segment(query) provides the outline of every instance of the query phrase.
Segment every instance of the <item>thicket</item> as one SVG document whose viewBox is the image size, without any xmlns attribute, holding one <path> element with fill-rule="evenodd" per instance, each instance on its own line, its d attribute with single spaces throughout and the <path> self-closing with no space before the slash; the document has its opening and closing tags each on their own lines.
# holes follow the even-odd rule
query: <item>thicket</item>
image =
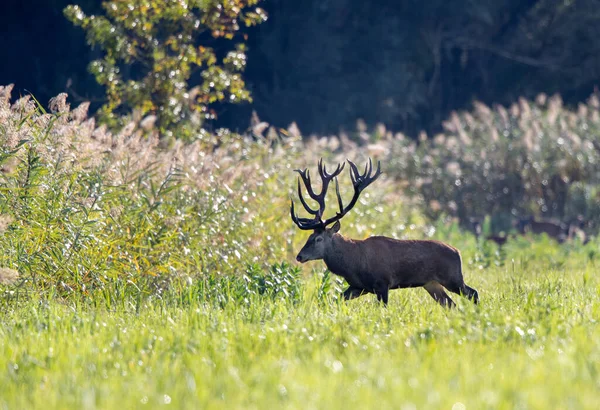
<svg viewBox="0 0 600 410">
<path fill-rule="evenodd" d="M 80 297 L 95 303 L 113 304 L 127 296 L 161 295 L 165 289 L 195 287 L 201 297 L 221 298 L 228 294 L 244 300 L 246 294 L 281 295 L 298 293 L 299 270 L 286 263 L 304 238 L 304 232 L 297 233 L 289 219 L 289 196 L 292 192 L 293 169 L 310 165 L 322 151 L 322 141 L 303 143 L 299 135 L 292 132 L 280 135 L 272 128 L 261 130 L 260 123 L 252 135 L 237 135 L 223 129 L 191 142 L 175 141 L 168 147 L 162 145 L 158 128 L 149 130 L 132 121 L 115 134 L 87 116 L 88 103 L 71 109 L 64 93 L 51 100 L 49 113 L 28 95 L 11 102 L 12 86 L 0 87 L 0 246 L 5 250 L 0 258 L 2 283 L 15 282 L 25 292 L 34 289 L 38 294 Z M 381 198 L 385 190 L 372 193 L 372 198 Z M 367 206 L 361 211 L 363 215 L 375 212 Z M 321 286 L 326 289 L 330 287 L 328 277 Z M 360 224 L 355 230 L 371 230 Z"/>
<path fill-rule="evenodd" d="M 540 94 L 534 102 L 521 99 L 507 108 L 500 106 L 490 107 L 477 102 L 473 111 L 453 113 L 444 124 L 444 132 L 416 143 L 406 139 L 390 145 L 390 164 L 397 178 L 408 181 L 409 192 L 419 195 L 423 202 L 422 211 L 434 220 L 442 215 L 458 218 L 463 226 L 468 226 L 473 221 L 491 217 L 491 231 L 506 233 L 514 229 L 516 220 L 534 217 L 539 220 L 552 220 L 565 224 L 577 223 L 593 234 L 597 233 L 600 221 L 600 102 L 597 95 L 592 95 L 586 104 L 580 104 L 576 111 L 564 107 L 560 97 Z"/>
<path fill-rule="evenodd" d="M 206 274 L 244 273 L 255 264 L 268 268 L 274 259 L 257 257 L 266 249 L 271 257 L 281 257 L 287 246 L 279 241 L 268 242 L 264 235 L 273 235 L 279 228 L 266 223 L 260 212 L 268 212 L 274 208 L 262 209 L 261 204 L 279 204 L 286 199 L 269 196 L 270 187 L 278 182 L 277 170 L 284 166 L 268 160 L 273 151 L 269 141 L 254 141 L 222 131 L 217 135 L 222 144 L 217 148 L 211 138 L 187 144 L 179 141 L 168 149 L 160 149 L 158 130 L 149 133 L 132 122 L 115 135 L 87 116 L 88 103 L 70 110 L 64 93 L 50 101 L 51 112 L 46 112 L 28 96 L 11 103 L 10 86 L 0 88 L 0 137 L 1 141 L 0 212 L 3 223 L 0 238 L 3 250 L 0 266 L 18 271 L 24 281 L 41 292 L 93 295 L 108 289 L 107 284 L 120 283 L 122 292 L 159 292 L 173 281 L 185 282 Z M 114 293 L 106 293 L 106 299 L 115 297 Z M 294 151 L 294 141 L 289 141 L 290 147 Z M 292 268 L 281 265 L 284 271 Z"/>
</svg>

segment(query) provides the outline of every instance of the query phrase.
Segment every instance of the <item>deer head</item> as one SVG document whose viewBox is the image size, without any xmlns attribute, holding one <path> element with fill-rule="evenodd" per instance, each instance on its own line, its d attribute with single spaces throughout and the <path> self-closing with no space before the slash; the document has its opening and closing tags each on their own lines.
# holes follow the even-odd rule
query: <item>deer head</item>
<svg viewBox="0 0 600 410">
<path fill-rule="evenodd" d="M 337 177 L 344 169 L 345 163 L 339 164 L 334 172 L 329 174 L 321 159 L 318 164 L 318 171 L 322 181 L 321 190 L 317 195 L 311 184 L 310 174 L 307 169 L 294 171 L 299 172 L 298 185 L 298 195 L 301 203 L 305 209 L 314 218 L 301 218 L 296 215 L 293 200 L 291 202 L 291 217 L 294 223 L 302 230 L 314 230 L 296 258 L 301 263 L 311 260 L 323 259 L 330 248 L 333 235 L 339 231 L 340 227 L 339 220 L 349 212 L 357 202 L 361 192 L 382 174 L 379 161 L 374 175 L 371 158 L 365 166 L 364 173 L 360 173 L 356 165 L 352 161 L 347 160 L 350 166 L 350 175 L 355 193 L 348 205 L 344 206 L 339 190 L 339 185 Z M 339 211 L 330 218 L 323 220 L 324 213 L 326 206 L 325 202 L 328 186 L 334 180 Z M 318 209 L 311 208 L 305 200 L 301 189 L 301 179 L 304 184 L 309 197 L 318 204 Z M 327 227 L 334 224 L 331 228 Z"/>
</svg>

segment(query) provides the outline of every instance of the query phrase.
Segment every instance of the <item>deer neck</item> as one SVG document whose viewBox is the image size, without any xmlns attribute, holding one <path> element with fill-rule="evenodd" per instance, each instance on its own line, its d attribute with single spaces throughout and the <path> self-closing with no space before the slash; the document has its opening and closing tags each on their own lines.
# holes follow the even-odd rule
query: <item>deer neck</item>
<svg viewBox="0 0 600 410">
<path fill-rule="evenodd" d="M 359 246 L 354 240 L 347 238 L 340 234 L 335 234 L 332 239 L 331 246 L 325 256 L 324 261 L 328 269 L 335 274 L 343 277 L 347 279 L 354 275 L 354 271 L 358 268 L 358 263 L 360 259 Z"/>
</svg>

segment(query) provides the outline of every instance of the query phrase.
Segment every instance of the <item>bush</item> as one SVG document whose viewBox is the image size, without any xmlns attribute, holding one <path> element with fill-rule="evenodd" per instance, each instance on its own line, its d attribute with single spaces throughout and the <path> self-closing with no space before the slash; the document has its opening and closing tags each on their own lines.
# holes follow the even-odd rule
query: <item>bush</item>
<svg viewBox="0 0 600 410">
<path fill-rule="evenodd" d="M 220 130 L 194 142 L 174 141 L 169 147 L 161 144 L 157 133 L 130 123 L 114 134 L 87 117 L 87 103 L 71 110 L 64 94 L 52 99 L 48 113 L 28 96 L 11 103 L 11 87 L 0 87 L 0 246 L 0 287 L 16 285 L 16 296 L 30 293 L 79 299 L 112 306 L 133 299 L 138 307 L 145 296 L 164 298 L 173 288 L 184 303 L 194 297 L 223 303 L 250 301 L 253 296 L 300 299 L 301 271 L 291 263 L 308 234 L 295 228 L 289 217 L 289 197 L 296 197 L 294 169 L 308 167 L 313 170 L 320 155 L 328 166 L 348 158 L 361 162 L 369 156 L 382 160 L 383 177 L 361 195 L 360 201 L 342 221 L 342 233 L 356 239 L 380 234 L 396 238 L 431 238 L 445 240 L 463 250 L 465 263 L 480 268 L 507 263 L 506 255 L 461 234 L 456 225 L 441 220 L 428 224 L 424 214 L 433 219 L 447 214 L 467 225 L 470 217 L 490 215 L 493 231 L 514 217 L 533 213 L 537 216 L 564 218 L 581 215 L 598 227 L 598 155 L 595 149 L 600 121 L 595 96 L 575 114 L 561 107 L 559 98 L 533 104 L 524 101 L 508 110 L 478 106 L 475 113 L 459 113 L 446 124 L 448 133 L 416 142 L 390 133 L 382 126 L 370 135 L 359 129 L 360 145 L 347 135 L 302 140 L 295 125 L 280 133 L 257 120 L 251 137 Z M 316 300 L 328 300 L 330 292 L 338 292 L 339 285 L 325 272 L 317 286 Z M 559 252 L 544 242 L 535 250 L 540 258 L 547 248 L 565 265 L 574 248 Z M 340 192 L 347 202 L 352 190 L 347 174 L 340 177 Z M 568 187 L 561 191 L 548 182 L 558 178 Z M 328 213 L 335 212 L 335 194 L 330 192 Z M 302 267 L 324 272 L 322 262 Z M 520 249 L 524 243 L 517 243 L 513 255 Z M 592 252 L 587 246 L 578 252 Z"/>
</svg>

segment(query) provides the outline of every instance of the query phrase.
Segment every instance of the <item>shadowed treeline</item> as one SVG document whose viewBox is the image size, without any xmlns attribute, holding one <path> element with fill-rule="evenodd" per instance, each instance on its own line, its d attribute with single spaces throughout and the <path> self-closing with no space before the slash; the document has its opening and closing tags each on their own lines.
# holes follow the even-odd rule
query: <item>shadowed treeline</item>
<svg viewBox="0 0 600 410">
<path fill-rule="evenodd" d="M 354 129 L 356 118 L 362 118 L 369 124 L 383 122 L 391 128 L 414 135 L 421 129 L 436 130 L 451 110 L 465 108 L 475 99 L 490 103 L 508 103 L 520 96 L 532 98 L 540 92 L 559 92 L 567 103 L 582 101 L 589 96 L 600 75 L 600 63 L 597 58 L 599 28 L 595 1 L 557 2 L 548 0 L 458 1 L 384 1 L 368 2 L 345 0 L 291 2 L 271 0 L 261 3 L 271 17 L 265 24 L 249 30 L 248 66 L 245 76 L 254 97 L 254 103 L 236 107 L 220 107 L 219 124 L 241 130 L 246 129 L 252 109 L 272 124 L 286 126 L 294 120 L 305 133 L 333 133 L 341 128 Z M 16 83 L 16 92 L 31 92 L 43 102 L 60 92 L 67 91 L 75 101 L 93 100 L 92 109 L 102 101 L 102 91 L 86 71 L 86 65 L 98 55 L 86 46 L 83 32 L 74 27 L 63 17 L 62 10 L 69 3 L 77 3 L 88 13 L 99 13 L 99 0 L 53 0 L 42 2 L 8 0 L 0 17 L 0 31 L 5 40 L 1 48 L 7 62 L 0 69 L 0 83 Z"/>
</svg>

